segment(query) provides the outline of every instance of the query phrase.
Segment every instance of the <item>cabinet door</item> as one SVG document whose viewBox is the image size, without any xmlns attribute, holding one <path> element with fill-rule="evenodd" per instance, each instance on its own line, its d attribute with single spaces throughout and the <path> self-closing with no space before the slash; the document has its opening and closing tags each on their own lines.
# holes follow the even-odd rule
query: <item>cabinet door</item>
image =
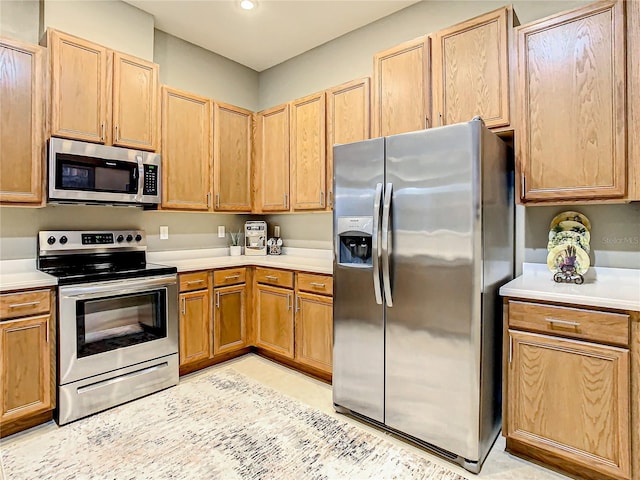
<svg viewBox="0 0 640 480">
<path fill-rule="evenodd" d="M 257 141 L 256 148 L 257 152 L 256 193 L 257 211 L 289 211 L 289 183 L 290 179 L 289 148 L 289 104 L 278 106 L 257 114 Z"/>
<path fill-rule="evenodd" d="M 215 202 L 214 207 L 216 211 L 239 211 L 250 212 L 252 207 L 251 182 L 252 134 L 253 113 L 251 111 L 220 103 L 214 103 L 214 190 Z"/>
<path fill-rule="evenodd" d="M 292 206 L 294 210 L 316 210 L 325 208 L 326 180 L 326 110 L 325 92 L 321 92 L 295 101 L 291 103 L 291 164 L 292 180 L 291 184 Z"/>
<path fill-rule="evenodd" d="M 468 121 L 477 115 L 481 116 L 487 127 L 509 126 L 509 56 L 507 31 L 509 8 L 505 7 L 438 32 L 433 35 L 432 45 L 433 117 L 435 125 L 445 125 Z"/>
<path fill-rule="evenodd" d="M 211 105 L 208 99 L 163 86 L 162 91 L 162 164 L 163 168 L 162 201 L 162 208 L 189 210 L 208 210 L 211 203 Z"/>
<path fill-rule="evenodd" d="M 520 194 L 524 200 L 551 200 L 612 198 L 624 196 L 626 191 L 626 156 L 624 2 L 598 2 L 589 6 L 517 29 L 518 72 L 516 94 L 518 105 L 517 145 L 522 182 Z"/>
<path fill-rule="evenodd" d="M 333 322 L 333 303 L 331 297 L 302 293 L 296 293 L 295 346 L 295 357 L 298 362 L 323 370 L 331 374 L 332 366 Z"/>
<path fill-rule="evenodd" d="M 327 164 L 326 174 L 327 194 L 327 208 L 332 210 L 333 204 L 333 145 L 338 144 L 352 143 L 370 138 L 370 92 L 369 77 L 339 85 L 327 91 L 327 150 L 326 154 Z"/>
<path fill-rule="evenodd" d="M 246 330 L 246 284 L 229 287 L 225 287 L 214 289 L 214 354 L 218 354 L 239 349 L 245 347 L 247 335 Z"/>
<path fill-rule="evenodd" d="M 115 51 L 113 59 L 114 64 L 113 87 L 113 145 L 155 151 L 158 147 L 157 142 L 159 122 L 158 113 L 159 94 L 158 89 L 158 65 L 154 63 L 145 61 Z"/>
<path fill-rule="evenodd" d="M 379 53 L 374 56 L 374 68 L 373 137 L 379 137 L 419 130 L 432 126 L 433 122 L 430 118 L 430 41 L 428 37 L 424 36 Z"/>
<path fill-rule="evenodd" d="M 2 361 L 0 365 L 0 422 L 15 420 L 21 417 L 45 411 L 52 408 L 51 376 L 51 343 L 49 337 L 49 323 L 51 319 L 50 315 L 32 317 L 0 323 L 0 353 Z"/>
<path fill-rule="evenodd" d="M 101 143 L 107 142 L 106 134 L 110 127 L 107 121 L 110 117 L 111 99 L 111 89 L 108 74 L 110 67 L 107 49 L 82 39 L 56 31 L 49 31 L 49 46 L 51 58 L 51 108 L 52 112 L 51 135 Z"/>
<path fill-rule="evenodd" d="M 210 357 L 211 348 L 210 338 L 211 340 L 210 301 L 209 290 L 201 290 L 197 291 L 180 294 L 180 347 L 179 352 L 180 366 L 206 359 Z"/>
<path fill-rule="evenodd" d="M 41 203 L 43 186 L 42 175 L 42 165 L 45 157 L 44 120 L 46 73 L 44 62 L 46 50 L 41 47 L 7 39 L 0 39 L 0 117 L 0 202 L 25 203 Z"/>
<path fill-rule="evenodd" d="M 293 359 L 294 355 L 294 337 L 293 294 L 292 290 L 258 285 L 256 291 L 256 346 Z"/>
<path fill-rule="evenodd" d="M 640 2 L 632 1 L 626 3 L 627 27 L 627 76 L 628 122 L 628 155 L 629 193 L 628 200 L 640 201 L 640 139 L 637 134 L 640 130 L 640 102 L 637 97 L 640 90 Z M 640 465 L 638 471 L 640 476 Z M 640 464 L 640 457 L 638 463 Z"/>
<path fill-rule="evenodd" d="M 629 360 L 629 351 L 624 349 L 509 330 L 510 354 L 507 376 L 506 436 L 555 454 L 569 461 L 618 478 L 629 478 L 630 472 Z"/>
</svg>

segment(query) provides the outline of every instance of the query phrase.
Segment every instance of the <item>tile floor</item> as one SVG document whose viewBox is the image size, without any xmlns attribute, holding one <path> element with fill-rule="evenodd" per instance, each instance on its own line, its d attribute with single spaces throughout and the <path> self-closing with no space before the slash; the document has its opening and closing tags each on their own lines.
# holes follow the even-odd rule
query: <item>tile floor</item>
<svg viewBox="0 0 640 480">
<path fill-rule="evenodd" d="M 419 455 L 435 463 L 443 464 L 468 479 L 507 480 L 553 480 L 569 478 L 508 454 L 504 450 L 504 438 L 500 436 L 489 455 L 480 474 L 474 475 L 461 468 L 391 435 L 345 416 L 335 413 L 333 409 L 331 386 L 290 369 L 253 354 L 248 354 L 241 357 L 210 368 L 206 370 L 231 368 L 266 385 L 284 394 L 294 398 L 329 415 L 337 417 L 357 425 L 375 435 L 384 437 L 389 441 L 399 444 Z M 0 442 L 0 448 L 8 442 L 19 441 L 27 436 L 44 435 L 52 429 L 58 428 L 53 422 L 49 423 L 9 437 Z M 181 381 L 190 381 L 205 371 L 199 371 L 182 378 Z M 0 479 L 2 479 L 2 469 L 0 469 Z"/>
</svg>

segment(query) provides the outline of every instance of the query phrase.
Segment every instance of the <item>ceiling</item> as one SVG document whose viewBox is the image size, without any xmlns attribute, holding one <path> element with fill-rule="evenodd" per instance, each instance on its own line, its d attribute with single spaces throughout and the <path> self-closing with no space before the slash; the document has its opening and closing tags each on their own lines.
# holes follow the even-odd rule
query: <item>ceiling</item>
<svg viewBox="0 0 640 480">
<path fill-rule="evenodd" d="M 415 3 L 420 0 L 257 0 L 257 7 L 250 11 L 241 10 L 238 0 L 124 0 L 128 3 L 154 16 L 156 28 L 238 62 L 260 72 L 340 36 Z"/>
</svg>

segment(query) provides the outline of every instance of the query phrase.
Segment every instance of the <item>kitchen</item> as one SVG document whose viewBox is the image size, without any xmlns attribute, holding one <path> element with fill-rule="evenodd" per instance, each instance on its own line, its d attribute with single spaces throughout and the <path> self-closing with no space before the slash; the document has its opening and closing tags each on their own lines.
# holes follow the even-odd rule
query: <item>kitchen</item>
<svg viewBox="0 0 640 480">
<path fill-rule="evenodd" d="M 372 58 L 377 52 L 502 6 L 499 2 L 457 2 L 454 7 L 424 2 L 365 27 L 260 73 L 229 61 L 154 28 L 153 17 L 122 2 L 102 2 L 88 6 L 82 3 L 44 2 L 44 21 L 47 25 L 98 43 L 160 64 L 160 83 L 254 111 L 259 111 L 371 73 Z M 2 231 L 2 259 L 34 258 L 37 232 L 41 230 L 138 228 L 146 231 L 149 252 L 226 247 L 228 241 L 217 237 L 217 226 L 226 225 L 228 230 L 237 230 L 248 217 L 217 213 L 151 212 L 138 210 L 89 207 L 52 206 L 42 209 L 2 208 L 0 219 Z M 595 266 L 639 268 L 637 241 L 638 235 L 638 203 L 608 205 L 582 205 L 575 207 L 587 215 L 600 233 L 592 237 Z M 270 214 L 265 217 L 269 225 L 280 225 L 286 247 L 330 250 L 332 243 L 331 213 Z M 546 263 L 546 236 L 549 220 L 566 206 L 533 206 L 520 209 L 516 268 L 524 262 Z M 39 39 L 38 12 L 37 2 L 2 2 L 2 34 L 36 43 Z M 550 14 L 579 6 L 586 2 L 515 2 L 514 7 L 522 24 Z M 169 240 L 160 240 L 160 226 L 169 226 Z"/>
</svg>

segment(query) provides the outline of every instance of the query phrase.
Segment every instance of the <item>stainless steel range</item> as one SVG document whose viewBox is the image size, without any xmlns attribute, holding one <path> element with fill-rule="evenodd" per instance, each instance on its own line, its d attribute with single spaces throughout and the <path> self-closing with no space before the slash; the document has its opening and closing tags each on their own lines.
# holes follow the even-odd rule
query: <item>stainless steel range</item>
<svg viewBox="0 0 640 480">
<path fill-rule="evenodd" d="M 40 231 L 38 239 L 38 269 L 58 277 L 58 397 L 56 421 L 61 425 L 134 399 L 177 384 L 179 367 L 178 356 L 178 310 L 177 277 L 176 268 L 146 263 L 146 239 L 144 231 Z"/>
</svg>

